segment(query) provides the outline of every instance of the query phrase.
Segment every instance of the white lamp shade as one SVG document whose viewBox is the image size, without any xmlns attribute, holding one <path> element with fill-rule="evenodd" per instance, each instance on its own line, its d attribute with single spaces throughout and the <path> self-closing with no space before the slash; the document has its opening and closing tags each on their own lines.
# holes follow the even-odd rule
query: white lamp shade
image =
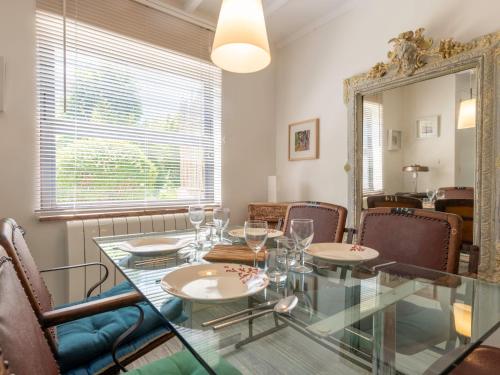
<svg viewBox="0 0 500 375">
<path fill-rule="evenodd" d="M 269 65 L 271 58 L 263 10 L 262 4 L 262 0 L 223 0 L 218 21 L 212 49 L 211 58 L 214 64 L 227 71 L 238 73 L 249 73 L 258 71 Z"/>
<path fill-rule="evenodd" d="M 457 128 L 460 129 L 474 128 L 476 125 L 476 99 L 472 98 L 467 100 L 461 101 L 459 111 L 458 123 Z"/>
</svg>

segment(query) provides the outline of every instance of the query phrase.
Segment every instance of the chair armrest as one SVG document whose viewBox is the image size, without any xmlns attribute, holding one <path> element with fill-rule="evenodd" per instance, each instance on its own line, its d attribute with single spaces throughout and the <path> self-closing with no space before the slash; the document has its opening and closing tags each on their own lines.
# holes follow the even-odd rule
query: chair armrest
<svg viewBox="0 0 500 375">
<path fill-rule="evenodd" d="M 109 270 L 107 266 L 100 262 L 91 262 L 87 263 L 72 265 L 57 267 L 46 269 L 40 270 L 40 273 L 53 272 L 53 271 L 66 270 L 77 268 L 87 267 L 92 266 L 99 266 L 104 269 L 104 276 L 96 283 L 89 288 L 86 295 L 86 298 L 89 298 L 94 290 L 99 286 L 103 284 L 107 279 L 109 274 Z"/>
<path fill-rule="evenodd" d="M 131 306 L 143 300 L 142 295 L 136 291 L 132 291 L 118 295 L 83 303 L 54 310 L 43 313 L 41 317 L 41 325 L 45 328 L 50 327 L 67 322 L 104 312 L 115 310 L 124 307 Z"/>
</svg>

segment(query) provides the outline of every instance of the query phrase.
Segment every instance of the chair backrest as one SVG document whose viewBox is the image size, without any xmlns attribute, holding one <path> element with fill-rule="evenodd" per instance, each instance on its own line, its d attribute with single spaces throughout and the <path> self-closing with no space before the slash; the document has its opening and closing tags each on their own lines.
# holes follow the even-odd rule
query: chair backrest
<svg viewBox="0 0 500 375">
<path fill-rule="evenodd" d="M 0 343 L 2 352 L 9 365 L 9 371 L 14 374 L 42 374 L 53 375 L 59 373 L 58 366 L 38 322 L 14 268 L 11 258 L 7 256 L 4 248 L 0 246 Z"/>
<path fill-rule="evenodd" d="M 342 242 L 347 214 L 347 209 L 341 206 L 327 203 L 315 202 L 300 202 L 300 203 L 289 204 L 285 218 L 284 230 L 285 236 L 290 234 L 291 221 L 294 219 L 312 219 L 314 222 L 314 236 L 313 243 L 328 242 Z"/>
<path fill-rule="evenodd" d="M 358 243 L 377 250 L 382 260 L 404 263 L 452 273 L 458 273 L 459 256 L 462 228 L 462 220 L 458 215 L 425 210 L 402 208 L 375 208 L 364 210 L 361 215 L 361 221 L 358 236 Z"/>
<path fill-rule="evenodd" d="M 444 198 L 447 199 L 473 199 L 474 197 L 474 188 L 470 187 L 440 187 L 439 190 L 443 190 L 444 192 Z"/>
<path fill-rule="evenodd" d="M 417 198 L 407 196 L 393 195 L 377 195 L 373 196 L 367 196 L 367 208 L 388 207 L 392 207 L 413 208 L 422 209 L 422 201 Z"/>
<path fill-rule="evenodd" d="M 462 242 L 468 244 L 473 244 L 473 229 L 474 207 L 474 199 L 442 199 L 440 200 L 436 200 L 435 205 L 436 211 L 451 213 L 455 214 L 461 217 L 463 221 L 462 238 Z"/>
<path fill-rule="evenodd" d="M 12 219 L 0 219 L 0 244 L 5 250 L 12 261 L 15 269 L 27 296 L 36 315 L 39 319 L 44 312 L 52 310 L 52 297 L 44 281 L 25 241 L 23 229 Z M 47 337 L 54 350 L 57 348 L 57 341 L 54 329 L 47 329 Z"/>
</svg>

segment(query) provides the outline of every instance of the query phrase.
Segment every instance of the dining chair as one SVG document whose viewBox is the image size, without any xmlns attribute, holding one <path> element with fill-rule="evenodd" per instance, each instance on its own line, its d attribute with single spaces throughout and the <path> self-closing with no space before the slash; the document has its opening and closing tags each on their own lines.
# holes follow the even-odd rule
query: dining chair
<svg viewBox="0 0 500 375">
<path fill-rule="evenodd" d="M 312 219 L 314 223 L 314 234 L 313 243 L 330 242 L 342 242 L 344 232 L 347 213 L 347 209 L 341 206 L 328 203 L 316 202 L 302 202 L 290 204 L 287 209 L 284 225 L 284 235 L 290 236 L 291 222 L 294 219 Z"/>
<path fill-rule="evenodd" d="M 439 199 L 435 201 L 435 210 L 437 211 L 451 213 L 455 214 L 461 217 L 463 221 L 462 238 L 462 243 L 469 245 L 473 244 L 473 229 L 474 207 L 474 199 L 450 199 L 446 198 L 444 199 Z"/>
<path fill-rule="evenodd" d="M 69 374 L 81 372 L 84 365 L 90 373 L 112 373 L 175 336 L 163 319 L 128 282 L 123 282 L 97 296 L 89 296 L 98 283 L 90 289 L 86 300 L 54 307 L 51 295 L 32 256 L 24 237 L 24 230 L 12 219 L 1 219 L 0 224 L 0 244 L 6 250 L 14 265 L 19 278 L 29 300 L 62 371 Z M 178 322 L 184 319 L 181 300 L 173 298 L 163 306 L 162 311 L 169 321 Z M 79 267 L 103 266 L 100 262 L 61 267 L 49 270 L 62 270 Z M 108 275 L 105 268 L 104 276 Z"/>
<path fill-rule="evenodd" d="M 451 343 L 455 337 L 454 331 L 449 323 L 451 311 L 449 307 L 455 298 L 455 290 L 460 278 L 447 276 L 441 272 L 456 274 L 458 270 L 462 227 L 462 220 L 458 215 L 410 208 L 385 208 L 367 209 L 362 212 L 358 235 L 358 244 L 375 249 L 380 253 L 379 259 L 370 264 L 382 264 L 393 261 L 399 263 L 391 267 L 390 272 L 411 278 L 433 279 L 435 286 L 442 286 L 443 295 L 437 296 L 440 308 L 430 308 L 421 306 L 405 300 L 396 303 L 396 327 L 397 353 L 412 355 L 427 347 L 444 342 Z M 406 267 L 405 264 L 421 267 L 422 268 Z M 425 326 L 421 325 L 422 320 L 428 322 Z"/>
<path fill-rule="evenodd" d="M 449 372 L 450 375 L 491 375 L 500 372 L 500 348 L 488 345 L 481 345 L 474 349 L 465 359 Z"/>
<path fill-rule="evenodd" d="M 444 191 L 444 199 L 473 199 L 474 197 L 474 188 L 470 187 L 441 187 L 437 190 L 441 190 Z"/>
<path fill-rule="evenodd" d="M 367 197 L 367 208 L 388 207 L 396 207 L 413 208 L 422 209 L 422 200 L 412 197 L 407 196 L 391 195 L 375 195 Z"/>
<path fill-rule="evenodd" d="M 15 270 L 12 258 L 8 257 L 4 248 L 0 246 L 0 353 L 3 358 L 0 361 L 0 375 L 15 374 L 19 375 L 30 374 L 56 375 L 64 372 L 63 368 L 54 355 L 41 328 L 38 320 L 26 295 Z M 183 350 L 172 355 L 146 365 L 140 368 L 128 371 L 130 375 L 161 375 L 165 374 L 178 375 L 203 375 L 208 373 L 189 351 Z M 220 357 L 215 356 L 210 359 L 210 364 L 218 374 L 229 375 L 241 374 L 240 372 Z M 94 374 L 94 371 L 80 370 L 79 374 Z"/>
<path fill-rule="evenodd" d="M 477 276 L 479 260 L 479 247 L 473 244 L 473 230 L 474 208 L 474 200 L 472 199 L 440 199 L 435 201 L 435 210 L 437 211 L 451 213 L 455 214 L 461 217 L 463 221 L 461 252 L 469 255 L 468 270 L 470 276 Z"/>
<path fill-rule="evenodd" d="M 358 231 L 358 243 L 377 250 L 381 254 L 377 262 L 388 261 L 395 261 L 451 273 L 458 273 L 459 254 L 462 232 L 462 220 L 458 215 L 447 213 L 407 208 L 394 208 L 382 207 L 364 210 L 361 214 L 361 219 Z"/>
</svg>

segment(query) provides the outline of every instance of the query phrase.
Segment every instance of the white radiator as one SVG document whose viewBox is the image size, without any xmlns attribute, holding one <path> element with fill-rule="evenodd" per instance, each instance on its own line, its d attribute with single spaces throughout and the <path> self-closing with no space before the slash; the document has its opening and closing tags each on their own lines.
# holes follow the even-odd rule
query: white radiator
<svg viewBox="0 0 500 375">
<path fill-rule="evenodd" d="M 158 232 L 191 228 L 187 213 L 144 216 L 123 217 L 67 221 L 67 236 L 68 264 L 72 265 L 93 262 L 101 262 L 107 265 L 110 272 L 108 279 L 93 294 L 97 294 L 108 289 L 124 280 L 120 272 L 101 252 L 93 240 L 94 237 L 141 233 Z M 92 266 L 84 268 L 80 268 L 69 271 L 69 301 L 75 301 L 85 298 L 86 291 L 101 278 L 101 267 Z M 212 221 L 212 212 L 207 212 L 207 221 Z"/>
</svg>

